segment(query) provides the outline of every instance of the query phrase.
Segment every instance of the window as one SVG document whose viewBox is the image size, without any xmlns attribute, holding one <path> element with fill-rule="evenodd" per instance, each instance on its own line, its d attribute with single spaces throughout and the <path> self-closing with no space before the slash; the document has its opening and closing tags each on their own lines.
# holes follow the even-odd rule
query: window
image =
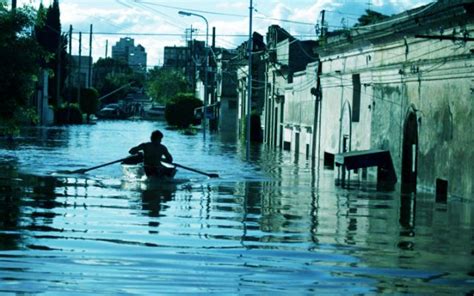
<svg viewBox="0 0 474 296">
<path fill-rule="evenodd" d="M 361 89 L 360 74 L 354 74 L 353 76 L 352 74 L 353 90 L 352 111 L 352 122 L 359 122 L 360 118 Z"/>
</svg>

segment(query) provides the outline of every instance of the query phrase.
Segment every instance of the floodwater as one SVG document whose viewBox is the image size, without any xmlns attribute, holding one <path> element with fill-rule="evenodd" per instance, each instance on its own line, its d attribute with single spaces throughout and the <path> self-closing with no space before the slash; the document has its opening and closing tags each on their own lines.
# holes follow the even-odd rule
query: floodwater
<svg viewBox="0 0 474 296">
<path fill-rule="evenodd" d="M 321 170 L 319 176 L 312 173 L 310 162 L 286 152 L 272 152 L 254 146 L 250 163 L 245 161 L 244 149 L 236 143 L 219 137 L 185 136 L 175 131 L 165 131 L 164 141 L 178 163 L 209 172 L 219 173 L 220 178 L 214 179 L 183 170 L 178 171 L 176 182 L 159 184 L 125 180 L 117 164 L 80 175 L 52 174 L 56 171 L 84 168 L 124 157 L 131 146 L 147 140 L 151 131 L 165 126 L 157 122 L 104 121 L 92 126 L 52 127 L 26 130 L 14 143 L 0 142 L 0 293 L 23 294 L 157 294 L 183 292 L 194 294 L 267 294 L 271 293 L 326 294 L 446 294 L 469 295 L 474 292 L 474 203 L 461 200 L 450 200 L 446 203 L 436 203 L 432 194 L 419 194 L 416 199 L 393 192 L 377 192 L 373 185 L 361 183 L 350 189 L 334 187 L 334 171 Z"/>
</svg>

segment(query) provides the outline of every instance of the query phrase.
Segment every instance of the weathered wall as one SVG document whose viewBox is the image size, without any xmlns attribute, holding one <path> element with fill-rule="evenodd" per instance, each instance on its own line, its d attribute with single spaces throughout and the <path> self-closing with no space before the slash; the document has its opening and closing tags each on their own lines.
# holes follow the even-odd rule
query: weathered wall
<svg viewBox="0 0 474 296">
<path fill-rule="evenodd" d="M 334 154 L 343 151 L 342 142 L 345 135 L 350 138 L 346 149 L 361 150 L 376 148 L 390 150 L 399 182 L 401 178 L 403 150 L 413 152 L 418 189 L 434 190 L 436 179 L 448 180 L 448 194 L 474 199 L 474 142 L 473 123 L 474 95 L 473 42 L 416 38 L 414 34 L 443 35 L 436 22 L 442 24 L 444 32 L 452 32 L 456 38 L 474 35 L 471 12 L 463 10 L 466 6 L 446 1 L 430 6 L 423 10 L 423 23 L 407 14 L 399 16 L 403 22 L 391 28 L 393 22 L 382 25 L 382 29 L 373 32 L 353 30 L 357 40 L 340 35 L 339 40 L 320 49 L 322 68 L 321 82 L 322 88 L 321 118 L 316 118 L 320 123 L 321 133 L 316 135 L 320 147 L 319 158 L 326 152 Z M 316 132 L 320 126 L 314 126 L 314 102 L 311 104 L 309 81 L 316 80 L 309 75 L 316 63 L 308 65 L 306 72 L 295 73 L 293 83 L 289 84 L 274 65 L 267 63 L 267 80 L 271 84 L 267 89 L 265 104 L 266 140 L 270 147 L 280 146 L 282 134 L 292 144 L 290 148 L 301 152 L 310 127 Z M 300 138 L 300 146 L 296 148 L 294 142 L 298 134 Z M 442 19 L 433 16 L 427 9 L 433 9 Z M 280 51 L 280 58 L 283 62 L 286 52 Z M 285 90 L 283 103 L 281 102 L 282 90 Z M 444 13 L 445 8 L 453 11 Z M 412 144 L 412 139 L 416 139 L 416 144 Z M 280 114 L 282 106 L 285 112 Z"/>
<path fill-rule="evenodd" d="M 434 190 L 436 179 L 448 180 L 449 194 L 472 198 L 473 191 L 474 173 L 471 165 L 474 161 L 473 149 L 474 137 L 471 132 L 473 125 L 472 115 L 474 104 L 472 89 L 474 75 L 472 69 L 474 64 L 471 58 L 470 47 L 465 44 L 447 41 L 408 39 L 374 49 L 373 58 L 375 68 L 371 68 L 373 97 L 372 107 L 373 117 L 371 124 L 372 144 L 374 148 L 390 149 L 397 173 L 400 180 L 401 168 L 402 146 L 404 138 L 403 129 L 407 113 L 412 108 L 416 113 L 418 124 L 418 189 Z"/>
<path fill-rule="evenodd" d="M 379 148 L 388 148 L 392 152 L 398 177 L 400 176 L 403 136 L 403 126 L 407 112 L 412 107 L 416 112 L 418 123 L 418 189 L 434 190 L 437 178 L 448 181 L 448 194 L 469 198 L 473 198 L 474 169 L 473 171 L 474 156 L 472 145 L 474 141 L 472 116 L 474 104 L 472 89 L 473 67 L 472 54 L 468 45 L 462 42 L 457 44 L 450 41 L 408 39 L 385 48 L 379 48 L 374 60 L 385 67 L 374 70 L 374 90 L 375 96 L 374 119 L 372 123 L 373 145 Z"/>
<path fill-rule="evenodd" d="M 321 81 L 323 90 L 321 123 L 322 127 L 321 132 L 321 151 L 334 154 L 342 151 L 342 139 L 345 135 L 349 135 L 349 144 L 351 150 L 365 150 L 371 147 L 370 142 L 371 138 L 370 125 L 372 114 L 371 107 L 373 98 L 372 89 L 369 87 L 372 77 L 371 73 L 366 70 L 368 61 L 365 54 L 361 54 L 357 53 L 349 53 L 339 58 L 335 57 L 329 57 L 323 61 Z M 360 86 L 359 121 L 354 121 L 352 114 L 354 107 L 353 101 L 354 93 L 353 75 L 360 75 Z"/>
<path fill-rule="evenodd" d="M 265 95 L 265 119 L 263 120 L 265 123 L 264 137 L 266 144 L 270 147 L 280 147 L 282 140 L 284 116 L 285 96 L 285 89 L 287 86 L 287 80 L 273 63 L 267 63 L 267 73 L 266 80 L 268 83 Z"/>
<path fill-rule="evenodd" d="M 418 126 L 417 184 L 419 189 L 434 190 L 436 179 L 448 180 L 449 194 L 470 198 L 474 197 L 474 155 L 472 147 L 474 143 L 473 122 L 474 97 L 473 93 L 474 75 L 471 47 L 468 43 L 410 38 L 388 42 L 382 45 L 358 48 L 353 51 L 324 57 L 322 80 L 323 89 L 321 146 L 323 152 L 338 153 L 341 149 L 341 135 L 352 129 L 351 150 L 360 150 L 372 148 L 390 149 L 399 181 L 401 177 L 402 157 L 402 149 L 404 138 L 404 127 L 408 111 L 413 110 L 416 115 Z M 361 86 L 360 121 L 349 124 L 347 106 L 352 106 L 353 87 L 352 77 L 355 73 L 360 75 Z M 467 31 L 473 32 L 471 25 Z"/>
<path fill-rule="evenodd" d="M 311 93 L 311 88 L 316 87 L 316 67 L 309 66 L 306 71 L 295 73 L 293 81 L 285 91 L 284 119 L 283 124 L 287 137 L 283 140 L 291 143 L 290 148 L 293 152 L 309 156 L 313 156 L 313 147 L 312 142 L 315 113 L 315 98 Z"/>
</svg>

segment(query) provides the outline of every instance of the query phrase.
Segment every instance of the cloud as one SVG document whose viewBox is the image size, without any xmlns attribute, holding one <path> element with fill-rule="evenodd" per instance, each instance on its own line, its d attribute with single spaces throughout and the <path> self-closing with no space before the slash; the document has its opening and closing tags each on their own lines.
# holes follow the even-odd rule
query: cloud
<svg viewBox="0 0 474 296">
<path fill-rule="evenodd" d="M 74 32 L 82 31 L 88 33 L 90 24 L 94 24 L 94 34 L 93 51 L 95 59 L 105 56 L 105 48 L 106 40 L 109 40 L 109 57 L 111 54 L 111 47 L 122 37 L 130 37 L 135 39 L 135 44 L 140 44 L 144 46 L 147 53 L 147 65 L 156 65 L 163 60 L 163 47 L 169 45 L 180 45 L 184 44 L 184 40 L 179 36 L 145 36 L 125 35 L 125 33 L 142 33 L 177 34 L 184 33 L 184 27 L 179 24 L 175 24 L 164 16 L 138 7 L 132 7 L 129 9 L 124 9 L 120 6 L 107 6 L 103 7 L 99 6 L 86 7 L 77 3 L 69 3 L 61 4 L 61 20 L 64 31 L 72 23 Z M 82 51 L 88 53 L 89 49 L 88 37 L 83 34 Z M 78 37 L 74 34 L 73 45 L 73 54 L 78 54 Z M 124 33 L 124 35 L 104 35 L 100 33 Z"/>
<path fill-rule="evenodd" d="M 292 13 L 291 9 L 282 3 L 278 3 L 273 10 L 272 9 L 271 16 L 272 18 L 281 19 L 289 19 Z"/>
<path fill-rule="evenodd" d="M 217 4 L 216 4 L 215 8 L 220 11 L 225 10 L 230 11 L 243 10 L 247 9 L 248 10 L 249 5 L 248 1 L 235 1 L 227 2 L 221 1 Z"/>
<path fill-rule="evenodd" d="M 95 59 L 105 55 L 105 41 L 109 40 L 110 47 L 121 37 L 131 37 L 144 46 L 148 54 L 148 65 L 154 65 L 163 60 L 163 50 L 165 46 L 184 45 L 184 30 L 191 26 L 200 30 L 197 39 L 204 40 L 205 26 L 201 19 L 194 17 L 179 17 L 176 9 L 166 9 L 143 3 L 138 3 L 133 0 L 103 0 L 99 1 L 91 0 L 60 0 L 62 30 L 68 30 L 69 24 L 73 25 L 75 31 L 89 32 L 89 24 L 94 24 L 94 32 L 124 33 L 128 32 L 170 34 L 179 34 L 176 36 L 94 35 L 93 52 Z M 295 36 L 307 35 L 312 39 L 316 38 L 314 27 L 320 20 L 320 13 L 324 8 L 327 12 L 326 21 L 331 25 L 330 29 L 336 29 L 340 27 L 342 18 L 351 25 L 357 20 L 358 14 L 362 14 L 367 7 L 367 1 L 327 0 L 267 0 L 263 1 L 254 1 L 255 9 L 253 24 L 253 30 L 265 35 L 269 25 L 278 24 Z M 217 45 L 229 48 L 235 48 L 245 41 L 248 33 L 248 0 L 220 1 L 177 1 L 171 5 L 182 6 L 191 9 L 201 10 L 203 15 L 208 19 L 210 31 L 214 25 L 217 31 Z M 393 14 L 428 2 L 431 0 L 372 0 L 373 7 L 384 14 Z M 41 0 L 17 0 L 21 3 L 27 3 L 37 7 Z M 224 16 L 210 13 L 206 15 L 205 11 L 242 15 L 242 17 Z M 309 23 L 306 25 L 278 21 L 272 19 L 283 19 Z M 87 37 L 83 35 L 83 53 L 88 51 Z M 73 43 L 73 50 L 77 53 L 78 39 L 76 34 Z M 43 0 L 45 6 L 49 5 L 51 0 Z M 109 47 L 109 56 L 111 51 Z"/>
</svg>

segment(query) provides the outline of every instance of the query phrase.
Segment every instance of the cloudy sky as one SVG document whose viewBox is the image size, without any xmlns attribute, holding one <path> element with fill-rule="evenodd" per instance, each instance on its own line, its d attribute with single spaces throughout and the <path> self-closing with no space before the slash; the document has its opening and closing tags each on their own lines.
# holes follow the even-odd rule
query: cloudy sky
<svg viewBox="0 0 474 296">
<path fill-rule="evenodd" d="M 67 31 L 71 24 L 75 33 L 73 37 L 73 53 L 77 53 L 79 46 L 79 31 L 83 32 L 82 54 L 89 54 L 89 26 L 93 24 L 93 42 L 92 49 L 94 60 L 105 56 L 107 39 L 109 46 L 108 54 L 111 55 L 111 46 L 122 37 L 133 37 L 136 43 L 144 46 L 148 54 L 147 65 L 151 67 L 162 63 L 164 46 L 184 46 L 186 28 L 195 28 L 197 39 L 204 40 L 206 31 L 203 19 L 192 16 L 188 17 L 179 15 L 178 11 L 183 10 L 200 14 L 208 20 L 211 35 L 212 27 L 216 27 L 216 45 L 233 49 L 243 42 L 248 32 L 250 0 L 173 0 L 60 0 L 62 30 Z M 254 0 L 254 20 L 253 25 L 254 31 L 264 34 L 270 24 L 278 24 L 300 39 L 316 39 L 315 24 L 319 22 L 321 10 L 326 10 L 326 17 L 330 30 L 352 25 L 363 12 L 368 8 L 390 15 L 428 3 L 435 0 Z M 19 5 L 28 4 L 37 8 L 41 0 L 18 0 Z M 53 0 L 42 0 L 45 6 L 49 5 Z"/>
</svg>

